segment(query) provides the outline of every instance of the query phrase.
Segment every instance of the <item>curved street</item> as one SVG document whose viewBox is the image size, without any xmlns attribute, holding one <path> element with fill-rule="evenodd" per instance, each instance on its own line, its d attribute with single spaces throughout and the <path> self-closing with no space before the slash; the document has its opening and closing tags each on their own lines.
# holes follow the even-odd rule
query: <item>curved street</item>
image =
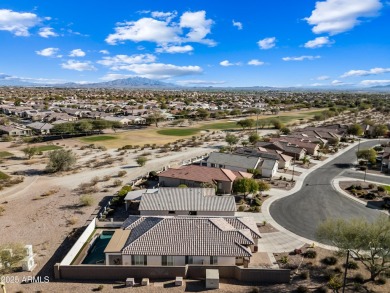
<svg viewBox="0 0 390 293">
<path fill-rule="evenodd" d="M 350 218 L 363 217 L 369 220 L 375 219 L 381 212 L 367 207 L 350 199 L 334 190 L 331 184 L 332 180 L 344 172 L 349 172 L 353 163 L 356 163 L 356 157 L 357 145 L 343 154 L 335 158 L 321 167 L 313 171 L 304 179 L 302 187 L 298 192 L 278 200 L 271 204 L 269 211 L 273 219 L 280 225 L 290 231 L 300 236 L 313 240 L 317 240 L 316 233 L 317 226 L 323 221 L 328 218 Z M 364 142 L 360 143 L 360 149 L 368 148 L 380 143 L 377 139 Z M 390 178 L 380 177 L 383 182 L 390 183 Z M 376 175 L 371 180 L 378 179 Z M 368 180 L 372 177 L 367 175 Z"/>
</svg>

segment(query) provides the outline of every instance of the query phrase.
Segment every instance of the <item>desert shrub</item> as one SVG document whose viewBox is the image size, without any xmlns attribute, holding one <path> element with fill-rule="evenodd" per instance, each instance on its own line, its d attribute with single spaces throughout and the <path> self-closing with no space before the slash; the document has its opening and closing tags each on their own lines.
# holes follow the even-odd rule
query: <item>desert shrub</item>
<svg viewBox="0 0 390 293">
<path fill-rule="evenodd" d="M 317 254 L 318 253 L 314 250 L 308 250 L 304 253 L 304 257 L 306 258 L 310 258 L 311 259 L 316 258 Z"/>
<path fill-rule="evenodd" d="M 300 278 L 305 280 L 309 278 L 309 272 L 307 271 L 302 271 L 299 276 L 300 276 Z"/>
<path fill-rule="evenodd" d="M 241 212 L 245 211 L 245 206 L 244 205 L 240 205 L 238 208 L 238 211 Z"/>
<path fill-rule="evenodd" d="M 335 276 L 331 277 L 331 278 L 328 283 L 328 287 L 336 292 L 342 287 L 343 283 L 340 277 L 336 276 Z"/>
<path fill-rule="evenodd" d="M 51 173 L 54 173 L 60 171 L 65 171 L 70 170 L 77 160 L 75 155 L 71 150 L 67 150 L 59 149 L 60 150 L 55 150 L 50 152 L 49 155 L 49 162 L 46 167 L 46 170 Z"/>
<path fill-rule="evenodd" d="M 257 198 L 254 198 L 254 204 L 258 207 L 260 207 L 262 204 L 261 200 Z"/>
<path fill-rule="evenodd" d="M 74 216 L 72 217 L 67 220 L 68 224 L 69 225 L 73 225 L 77 224 L 77 223 L 79 219 L 76 217 Z"/>
<path fill-rule="evenodd" d="M 111 176 L 107 175 L 103 176 L 103 179 L 101 180 L 105 181 L 109 181 L 111 178 Z"/>
<path fill-rule="evenodd" d="M 96 185 L 100 180 L 98 176 L 96 176 L 92 178 L 90 182 L 91 182 L 92 185 Z"/>
<path fill-rule="evenodd" d="M 118 186 L 122 185 L 122 181 L 118 179 L 117 179 L 113 182 L 113 186 L 117 187 Z"/>
<path fill-rule="evenodd" d="M 128 173 L 124 170 L 122 170 L 118 172 L 117 176 L 119 177 L 123 177 Z"/>
<path fill-rule="evenodd" d="M 364 188 L 360 185 L 357 185 L 356 188 L 356 190 L 361 190 Z"/>
<path fill-rule="evenodd" d="M 371 189 L 373 189 L 377 186 L 376 185 L 371 183 L 372 184 L 370 184 L 367 186 Z"/>
<path fill-rule="evenodd" d="M 287 264 L 289 261 L 288 256 L 282 256 L 280 260 L 281 263 L 283 264 Z"/>
<path fill-rule="evenodd" d="M 358 283 L 362 283 L 364 282 L 364 278 L 362 274 L 361 273 L 357 273 L 356 275 L 355 273 L 354 280 L 354 281 Z"/>
<path fill-rule="evenodd" d="M 87 195 L 82 195 L 80 198 L 80 204 L 83 206 L 91 206 L 93 205 L 95 201 L 92 195 L 86 194 Z"/>
<path fill-rule="evenodd" d="M 141 156 L 137 158 L 136 161 L 137 164 L 142 167 L 143 166 L 145 165 L 148 159 L 146 158 L 148 157 L 142 156 Z"/>
<path fill-rule="evenodd" d="M 102 291 L 104 289 L 104 285 L 99 285 L 96 289 L 96 291 Z"/>
<path fill-rule="evenodd" d="M 372 200 L 376 198 L 376 195 L 373 193 L 371 192 L 366 194 L 365 193 L 364 198 L 368 200 Z"/>
<path fill-rule="evenodd" d="M 189 187 L 185 184 L 182 184 L 178 185 L 178 188 L 187 188 Z"/>
<path fill-rule="evenodd" d="M 341 273 L 342 271 L 341 267 L 338 266 L 334 268 L 333 271 L 337 274 Z"/>
<path fill-rule="evenodd" d="M 2 206 L 0 206 L 0 216 L 2 216 L 5 211 L 5 208 Z"/>
<path fill-rule="evenodd" d="M 386 189 L 382 186 L 378 186 L 377 188 L 378 192 L 384 192 L 385 190 Z"/>
<path fill-rule="evenodd" d="M 128 185 L 126 185 L 122 187 L 120 191 L 118 191 L 118 196 L 123 197 L 125 197 L 126 196 L 128 192 L 132 190 L 132 187 Z"/>
<path fill-rule="evenodd" d="M 345 189 L 350 190 L 356 190 L 356 186 L 354 185 L 352 185 L 347 188 Z"/>
<path fill-rule="evenodd" d="M 260 206 L 255 206 L 254 209 L 253 213 L 254 212 L 259 213 L 261 210 Z"/>
<path fill-rule="evenodd" d="M 358 265 L 357 263 L 353 261 L 349 261 L 347 265 L 347 268 L 350 269 L 354 270 L 358 269 Z M 346 265 L 344 264 L 343 266 L 345 267 Z"/>
<path fill-rule="evenodd" d="M 330 257 L 326 257 L 320 261 L 322 262 L 322 263 L 326 265 L 335 265 L 337 262 L 337 258 L 333 256 L 328 256 Z"/>
</svg>

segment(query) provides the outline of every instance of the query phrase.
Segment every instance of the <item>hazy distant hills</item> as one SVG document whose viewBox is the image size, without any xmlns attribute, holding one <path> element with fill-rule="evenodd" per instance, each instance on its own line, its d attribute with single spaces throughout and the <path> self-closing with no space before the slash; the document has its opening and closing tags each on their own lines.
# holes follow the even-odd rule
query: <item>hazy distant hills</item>
<svg viewBox="0 0 390 293">
<path fill-rule="evenodd" d="M 31 87 L 54 87 L 77 88 L 168 88 L 179 87 L 175 85 L 155 80 L 139 77 L 134 77 L 123 79 L 119 79 L 105 82 L 93 83 L 82 84 L 76 83 L 50 84 L 38 83 L 27 82 L 22 79 L 13 77 L 5 74 L 0 74 L 0 86 L 17 86 L 24 87 L 22 86 Z"/>
<path fill-rule="evenodd" d="M 300 87 L 291 87 L 283 88 L 263 86 L 243 87 L 186 87 L 151 79 L 139 77 L 133 77 L 103 82 L 82 84 L 73 82 L 58 84 L 49 84 L 34 82 L 30 82 L 23 79 L 0 73 L 0 86 L 23 87 L 48 87 L 71 88 L 103 88 L 134 89 L 172 89 L 176 88 L 181 89 L 207 89 L 211 90 L 215 89 L 230 90 L 251 90 L 266 91 L 270 90 L 293 91 L 355 91 L 378 92 L 390 92 L 390 85 L 382 86 L 375 86 L 368 88 L 342 87 L 306 87 L 308 88 Z"/>
</svg>

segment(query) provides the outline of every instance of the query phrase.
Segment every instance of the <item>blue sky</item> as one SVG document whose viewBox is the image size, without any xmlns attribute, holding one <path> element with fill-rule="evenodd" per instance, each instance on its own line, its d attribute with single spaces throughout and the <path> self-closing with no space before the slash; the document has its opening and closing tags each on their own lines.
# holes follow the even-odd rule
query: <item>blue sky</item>
<svg viewBox="0 0 390 293">
<path fill-rule="evenodd" d="M 97 82 L 134 76 L 141 76 L 181 85 L 200 86 L 331 86 L 336 88 L 342 86 L 364 87 L 390 84 L 390 2 L 378 0 L 324 0 L 320 1 L 266 0 L 217 1 L 193 0 L 167 0 L 55 1 L 6 1 L 0 1 L 0 73 L 34 82 L 54 83 L 59 82 Z"/>
</svg>

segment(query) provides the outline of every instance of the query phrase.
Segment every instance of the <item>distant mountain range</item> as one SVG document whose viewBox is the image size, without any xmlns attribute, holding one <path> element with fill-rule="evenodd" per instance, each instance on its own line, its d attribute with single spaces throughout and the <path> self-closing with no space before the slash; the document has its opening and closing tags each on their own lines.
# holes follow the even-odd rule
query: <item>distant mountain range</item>
<svg viewBox="0 0 390 293">
<path fill-rule="evenodd" d="M 22 79 L 14 77 L 4 74 L 0 74 L 0 86 L 30 87 L 53 87 L 76 88 L 171 88 L 178 87 L 176 85 L 155 80 L 139 77 L 132 77 L 124 79 L 120 79 L 104 82 L 83 84 L 71 82 L 69 83 L 56 84 L 52 84 L 38 83 L 28 82 Z"/>
<path fill-rule="evenodd" d="M 288 87 L 284 88 L 280 87 L 258 86 L 246 87 L 215 87 L 211 86 L 207 87 L 185 87 L 146 78 L 138 77 L 132 77 L 124 79 L 119 79 L 103 82 L 82 84 L 73 82 L 67 83 L 49 84 L 27 81 L 23 79 L 4 74 L 0 74 L 0 86 L 23 87 L 47 87 L 70 88 L 106 88 L 129 89 L 172 89 L 176 88 L 181 89 L 196 89 L 213 90 L 217 89 L 226 90 L 248 90 L 267 91 L 271 90 L 292 91 L 353 91 L 376 92 L 390 92 L 390 85 L 382 86 L 374 86 L 367 88 L 359 88 L 350 86 L 348 87 L 344 86 L 336 87 Z"/>
</svg>

